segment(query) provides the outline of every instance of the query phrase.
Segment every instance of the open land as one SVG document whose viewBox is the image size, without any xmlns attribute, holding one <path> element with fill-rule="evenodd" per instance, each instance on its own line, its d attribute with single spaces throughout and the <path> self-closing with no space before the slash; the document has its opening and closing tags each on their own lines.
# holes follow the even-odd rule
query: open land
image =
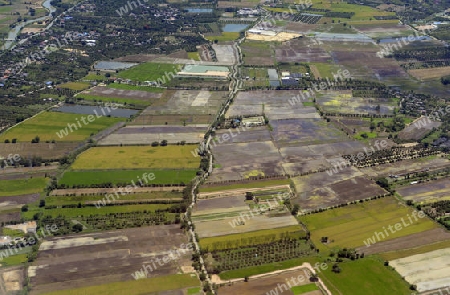
<svg viewBox="0 0 450 295">
<path fill-rule="evenodd" d="M 84 125 L 76 130 L 74 128 L 73 132 L 69 131 L 66 136 L 59 137 L 57 134 L 63 129 L 68 128 L 68 124 L 72 124 L 76 126 L 77 119 L 80 119 L 80 115 L 55 112 L 43 112 L 38 115 L 23 122 L 13 127 L 0 135 L 0 141 L 7 139 L 11 140 L 15 138 L 19 142 L 29 142 L 37 136 L 39 136 L 40 141 L 48 141 L 55 140 L 58 142 L 81 141 L 87 139 L 91 134 L 95 134 L 112 125 L 123 120 L 122 118 L 104 117 L 104 116 L 97 118 L 91 123 Z"/>
<path fill-rule="evenodd" d="M 342 247 L 353 248 L 364 245 L 367 240 L 373 236 L 375 232 L 382 232 L 384 227 L 401 222 L 401 218 L 407 220 L 407 216 L 412 214 L 413 210 L 398 203 L 398 201 L 392 197 L 385 197 L 383 198 L 350 205 L 335 209 L 331 209 L 324 212 L 310 215 L 305 215 L 299 218 L 308 228 L 311 232 L 311 238 L 319 249 L 329 250 L 335 247 Z M 422 218 L 412 223 L 407 227 L 386 236 L 382 239 L 374 242 L 386 241 L 392 239 L 426 231 L 438 227 L 435 223 L 427 218 Z M 328 237 L 329 242 L 325 244 L 321 242 L 321 237 Z"/>
<path fill-rule="evenodd" d="M 63 290 L 99 285 L 109 282 L 134 281 L 132 276 L 142 265 L 147 264 L 157 257 L 162 258 L 171 250 L 177 249 L 188 242 L 186 237 L 177 225 L 120 230 L 92 234 L 69 236 L 62 238 L 52 238 L 42 243 L 36 263 L 28 270 L 33 289 L 33 294 L 43 294 L 60 289 L 57 294 L 65 294 Z M 147 277 L 151 278 L 177 274 L 182 266 L 191 266 L 189 250 L 178 258 L 149 272 Z M 90 291 L 83 294 L 101 294 Z M 74 290 L 66 294 L 77 294 Z M 129 289 L 135 283 L 129 282 Z M 77 268 L 76 272 L 72 271 Z"/>
</svg>

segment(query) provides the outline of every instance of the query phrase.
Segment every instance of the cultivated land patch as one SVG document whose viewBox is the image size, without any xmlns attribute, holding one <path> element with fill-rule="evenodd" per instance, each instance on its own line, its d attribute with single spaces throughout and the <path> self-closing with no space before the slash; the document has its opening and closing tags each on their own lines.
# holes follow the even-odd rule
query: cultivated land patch
<svg viewBox="0 0 450 295">
<path fill-rule="evenodd" d="M 299 224 L 294 225 L 272 229 L 267 229 L 248 232 L 236 234 L 232 234 L 213 237 L 202 238 L 199 242 L 201 248 L 210 250 L 210 251 L 227 249 L 243 247 L 260 244 L 264 244 L 276 241 L 281 239 L 288 234 L 298 237 L 305 237 L 306 233 Z"/>
<path fill-rule="evenodd" d="M 134 281 L 124 282 L 119 282 L 80 288 L 47 293 L 44 295 L 76 295 L 80 294 L 91 295 L 106 295 L 111 294 L 111 289 L 117 294 L 138 295 L 147 292 L 153 292 L 149 294 L 190 294 L 189 290 L 194 289 L 200 289 L 200 282 L 194 274 L 175 274 L 173 275 L 168 275 Z"/>
<path fill-rule="evenodd" d="M 362 143 L 355 141 L 345 141 L 341 142 L 322 144 L 303 145 L 301 144 L 293 145 L 277 143 L 281 154 L 283 158 L 283 167 L 288 174 L 293 175 L 314 171 L 318 171 L 320 169 L 332 168 L 332 163 L 337 162 L 344 162 L 344 159 L 339 156 L 345 154 L 356 154 L 359 152 L 363 151 L 364 146 Z M 340 131 L 336 130 L 339 135 Z"/>
<path fill-rule="evenodd" d="M 329 264 L 327 269 L 322 272 L 318 277 L 322 278 L 325 284 L 333 294 L 358 295 L 362 294 L 379 295 L 391 294 L 410 295 L 411 291 L 408 284 L 402 280 L 399 274 L 393 270 L 386 267 L 380 261 L 369 258 L 363 258 L 353 261 L 349 261 L 339 264 L 341 271 L 340 273 L 333 273 L 331 264 Z"/>
<path fill-rule="evenodd" d="M 304 145 L 310 145 L 326 143 L 331 143 L 348 139 L 346 135 L 331 124 L 322 119 L 289 119 L 285 120 L 278 120 L 270 122 L 273 129 L 272 134 L 274 141 L 281 145 L 295 146 Z"/>
<path fill-rule="evenodd" d="M 374 178 L 385 177 L 390 175 L 394 175 L 403 176 L 409 173 L 414 173 L 429 168 L 430 171 L 441 169 L 450 166 L 450 160 L 446 158 L 440 157 L 428 157 L 424 158 L 410 159 L 403 160 L 399 162 L 383 164 L 372 167 L 365 167 L 358 169 L 363 173 L 369 177 Z"/>
<path fill-rule="evenodd" d="M 359 79 L 367 79 L 377 81 L 387 81 L 390 79 L 399 79 L 397 78 L 409 79 L 408 75 L 395 59 L 387 58 L 382 59 L 376 55 L 381 49 L 379 46 L 371 43 L 347 42 L 337 42 L 323 41 L 321 46 L 328 51 L 332 58 L 333 63 L 340 65 L 347 69 L 351 74 L 352 78 Z"/>
<path fill-rule="evenodd" d="M 169 90 L 164 93 L 159 102 L 153 104 L 144 110 L 132 123 L 136 125 L 181 125 L 204 124 L 210 124 L 223 103 L 227 100 L 228 92 L 222 91 L 192 90 Z"/>
<path fill-rule="evenodd" d="M 150 63 L 146 63 L 140 64 L 127 70 L 121 72 L 117 75 L 124 79 L 129 79 L 135 81 L 156 81 L 161 78 L 161 84 L 164 84 L 176 75 L 180 69 L 181 69 L 182 65 L 176 65 L 164 63 Z"/>
<path fill-rule="evenodd" d="M 0 180 L 0 197 L 16 196 L 23 195 L 38 193 L 42 192 L 46 186 L 48 179 L 41 177 L 37 177 L 33 178 L 14 180 Z"/>
<path fill-rule="evenodd" d="M 257 66 L 265 66 L 274 64 L 274 52 L 272 43 L 260 41 L 253 41 L 247 40 L 241 44 L 240 47 L 242 51 L 244 64 L 248 65 Z"/>
<path fill-rule="evenodd" d="M 32 158 L 33 157 L 39 157 L 43 159 L 58 159 L 66 155 L 80 146 L 80 143 L 72 142 L 64 142 L 48 143 L 42 142 L 38 143 L 24 142 L 20 142 L 22 143 L 10 144 L 0 143 L 0 155 L 4 157 L 10 154 L 18 154 L 22 157 Z"/>
<path fill-rule="evenodd" d="M 393 37 L 408 36 L 413 34 L 414 32 L 410 27 L 406 25 L 398 24 L 398 22 L 392 23 L 383 23 L 377 22 L 372 24 L 368 23 L 363 23 L 351 24 L 356 30 L 369 36 L 376 39 L 386 38 Z"/>
<path fill-rule="evenodd" d="M 145 173 L 149 174 L 154 173 L 154 180 L 148 180 L 148 186 L 157 185 L 164 185 L 175 186 L 184 185 L 190 182 L 195 176 L 198 169 L 147 169 L 143 170 L 135 169 L 133 170 L 90 170 L 70 171 L 66 171 L 58 182 L 59 185 L 63 185 L 66 188 L 80 188 L 104 186 L 110 187 L 111 185 L 116 186 L 121 186 L 130 185 L 134 182 L 137 186 L 139 190 L 139 180 L 143 175 Z"/>
<path fill-rule="evenodd" d="M 91 148 L 79 155 L 71 167 L 73 170 L 114 169 L 141 169 L 145 168 L 164 169 L 191 169 L 198 168 L 201 159 L 191 156 L 192 146 L 169 145 L 156 147 L 147 146 L 107 147 L 95 147 Z"/>
<path fill-rule="evenodd" d="M 450 271 L 450 248 L 425 253 L 390 261 L 390 265 L 404 277 L 406 281 L 417 286 L 417 290 L 421 292 L 442 288 L 450 285 L 450 278 L 447 276 Z"/>
<path fill-rule="evenodd" d="M 82 294 L 105 294 L 102 292 L 111 292 L 111 285 L 106 285 L 89 288 L 88 286 L 102 285 L 106 282 L 124 282 L 118 290 L 122 288 L 137 288 L 135 281 L 131 275 L 140 270 L 144 264 L 149 264 L 154 259 L 168 255 L 170 250 L 174 250 L 182 244 L 187 244 L 188 240 L 183 231 L 179 229 L 179 225 L 168 225 L 170 226 L 147 227 L 133 229 L 119 230 L 93 234 L 66 236 L 62 238 L 51 238 L 42 243 L 37 259 L 32 267 L 28 270 L 31 284 L 33 289 L 32 294 L 44 294 L 53 291 L 57 294 L 80 294 L 81 290 L 66 291 L 62 290 L 75 289 L 81 287 L 86 287 Z M 147 277 L 152 278 L 163 278 L 164 276 L 177 274 L 182 266 L 191 266 L 191 253 L 188 251 L 178 259 L 162 265 L 157 264 L 157 268 L 149 271 Z M 154 291 L 161 291 L 165 289 L 178 289 L 184 287 L 176 285 L 177 277 L 173 277 L 168 281 L 164 281 L 164 287 L 146 283 L 145 292 L 150 292 L 152 288 L 162 288 Z M 132 293 L 128 289 L 125 294 L 142 294 L 138 292 Z M 195 286 L 199 284 L 190 284 L 187 286 Z M 179 280 L 183 277 L 178 275 Z M 77 269 L 76 273 L 72 269 Z"/>
<path fill-rule="evenodd" d="M 434 129 L 432 128 L 438 128 L 443 123 L 436 121 L 432 121 L 425 117 L 422 117 L 417 119 L 402 130 L 399 132 L 398 136 L 400 139 L 415 140 L 419 140 L 429 133 Z"/>
<path fill-rule="evenodd" d="M 422 69 L 413 69 L 408 71 L 409 74 L 420 80 L 424 80 L 440 78 L 444 76 L 446 76 L 450 74 L 450 67 L 438 67 L 440 68 Z"/>
<path fill-rule="evenodd" d="M 267 141 L 265 142 L 256 142 L 233 144 L 220 144 L 212 148 L 213 153 L 215 156 L 215 163 L 219 164 L 219 168 L 214 169 L 213 174 L 209 177 L 207 182 L 215 182 L 227 180 L 238 180 L 248 178 L 251 176 L 261 176 L 280 175 L 284 174 L 281 165 L 281 157 L 272 141 Z"/>
<path fill-rule="evenodd" d="M 220 287 L 218 293 L 221 295 L 229 295 L 240 294 L 245 295 L 264 294 L 268 294 L 272 295 L 271 291 L 275 290 L 280 293 L 288 295 L 306 294 L 307 295 L 318 295 L 322 294 L 321 292 L 303 293 L 297 293 L 288 288 L 288 291 L 283 285 L 287 281 L 291 282 L 292 277 L 296 278 L 296 282 L 300 282 L 296 286 L 301 287 L 309 287 L 311 283 L 309 281 L 310 274 L 309 270 L 305 268 L 306 269 L 299 269 L 291 271 L 287 271 L 277 274 L 270 275 L 258 278 L 252 278 L 247 282 L 236 282 L 232 284 L 225 285 Z M 319 290 L 317 286 L 314 283 L 315 290 Z M 297 278 L 305 278 L 301 279 L 297 280 Z M 279 285 L 281 285 L 281 289 L 279 289 Z M 282 292 L 278 291 L 282 289 Z"/>
<path fill-rule="evenodd" d="M 147 106 L 158 100 L 162 95 L 162 90 L 157 92 L 143 91 L 139 90 L 123 89 L 117 89 L 104 86 L 97 86 L 90 89 L 77 94 L 77 99 L 82 99 L 91 101 L 102 102 L 113 102 L 121 104 L 131 104 L 143 106 Z"/>
<path fill-rule="evenodd" d="M 429 182 L 412 185 L 403 186 L 403 187 L 396 188 L 397 193 L 399 193 L 403 198 L 407 200 L 411 200 L 415 203 L 427 203 L 445 200 L 450 200 L 450 178 L 444 178 L 438 180 Z"/>
<path fill-rule="evenodd" d="M 450 232 L 449 232 L 442 228 L 437 228 L 401 237 L 386 241 L 382 241 L 370 246 L 371 247 L 363 246 L 356 250 L 367 255 L 374 254 L 378 254 L 386 260 L 392 260 L 406 257 L 417 254 L 422 254 L 431 251 L 450 247 Z"/>
<path fill-rule="evenodd" d="M 114 133 L 101 140 L 98 144 L 101 145 L 129 145 L 150 144 L 155 141 L 160 142 L 165 139 L 169 144 L 182 142 L 183 141 L 187 143 L 198 143 L 203 141 L 205 133 L 207 129 L 206 127 L 180 126 L 170 126 L 166 125 L 154 126 L 139 126 L 127 126 L 118 130 Z"/>
<path fill-rule="evenodd" d="M 82 115 L 62 113 L 60 112 L 42 112 L 42 113 L 19 124 L 6 131 L 0 135 L 0 140 L 2 143 L 6 139 L 11 140 L 15 138 L 19 142 L 29 142 L 37 136 L 39 136 L 41 142 L 55 140 L 58 142 L 62 141 L 66 142 L 71 141 L 81 141 L 87 139 L 91 134 L 95 134 L 108 127 L 125 119 L 121 118 L 106 117 L 104 116 L 97 118 L 92 122 L 85 125 L 80 122 L 82 127 L 77 130 L 73 127 L 73 133 L 68 128 L 68 124 L 72 124 L 78 127 L 77 124 L 77 119 L 80 120 Z M 60 131 L 66 129 L 67 127 L 67 135 L 59 133 Z M 56 134 L 64 135 L 61 138 Z"/>
<path fill-rule="evenodd" d="M 325 208 L 358 200 L 369 198 L 386 194 L 386 191 L 376 185 L 374 181 L 366 179 L 355 167 L 347 167 L 342 170 L 339 170 L 338 173 L 329 175 L 326 171 L 292 178 L 298 196 L 290 201 L 300 205 L 300 212 L 309 212 L 321 208 Z"/>
<path fill-rule="evenodd" d="M 298 217 L 307 226 L 311 233 L 311 239 L 318 248 L 322 250 L 330 250 L 335 247 L 346 248 L 354 248 L 365 245 L 365 241 L 370 245 L 369 239 L 375 239 L 375 243 L 389 240 L 429 230 L 438 227 L 434 222 L 425 217 L 417 220 L 411 223 L 407 215 L 412 216 L 413 209 L 405 206 L 392 197 L 385 197 L 383 198 L 350 205 L 335 209 L 331 209 L 324 212 Z M 380 237 L 379 241 L 375 236 L 375 232 L 382 232 L 391 225 L 393 227 L 398 223 L 402 223 L 401 217 L 410 225 L 392 233 L 388 231 L 389 235 L 384 234 L 384 238 Z M 321 237 L 328 237 L 328 243 L 325 244 L 321 242 Z"/>
<path fill-rule="evenodd" d="M 302 90 L 293 91 L 289 90 L 283 91 L 276 91 L 253 91 L 239 92 L 229 109 L 226 115 L 227 117 L 238 116 L 262 115 L 264 113 L 270 120 L 289 119 L 306 119 L 321 118 L 314 107 L 305 106 L 301 103 L 294 103 L 293 106 L 290 102 L 292 98 L 303 94 Z M 299 100 L 301 101 L 301 96 Z"/>
<path fill-rule="evenodd" d="M 307 37 L 297 39 L 286 42 L 282 45 L 276 47 L 275 52 L 275 57 L 277 62 L 312 62 L 327 63 L 331 61 L 331 56 L 315 39 Z"/>
<path fill-rule="evenodd" d="M 328 91 L 323 91 L 317 96 L 316 100 L 324 112 L 351 114 L 373 114 L 392 115 L 394 109 L 397 105 L 397 102 L 391 98 L 366 98 L 354 97 L 351 90 L 347 91 L 343 90 L 339 91 L 335 91 L 327 90 Z"/>
</svg>

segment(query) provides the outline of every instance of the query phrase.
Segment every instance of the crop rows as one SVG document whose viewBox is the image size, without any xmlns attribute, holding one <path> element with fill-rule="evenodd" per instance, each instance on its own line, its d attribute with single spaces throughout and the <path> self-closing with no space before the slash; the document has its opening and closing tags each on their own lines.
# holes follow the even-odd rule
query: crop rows
<svg viewBox="0 0 450 295">
<path fill-rule="evenodd" d="M 99 229 L 104 230 L 126 228 L 156 225 L 179 223 L 180 221 L 178 217 L 172 218 L 174 214 L 167 214 L 156 212 L 131 212 L 129 213 L 114 213 L 106 215 L 95 215 L 84 218 L 83 221 L 85 224 L 94 229 Z"/>
<path fill-rule="evenodd" d="M 310 24 L 315 24 L 323 17 L 318 15 L 313 15 L 301 13 L 294 16 L 293 21 L 305 23 Z"/>
<path fill-rule="evenodd" d="M 214 273 L 218 273 L 229 270 L 237 269 L 282 261 L 303 256 L 309 255 L 314 247 L 308 242 L 304 240 L 295 240 L 282 240 L 274 243 L 264 244 L 249 248 L 244 248 L 236 250 L 230 250 L 213 252 L 212 255 L 216 263 L 214 265 L 212 270 Z"/>
</svg>

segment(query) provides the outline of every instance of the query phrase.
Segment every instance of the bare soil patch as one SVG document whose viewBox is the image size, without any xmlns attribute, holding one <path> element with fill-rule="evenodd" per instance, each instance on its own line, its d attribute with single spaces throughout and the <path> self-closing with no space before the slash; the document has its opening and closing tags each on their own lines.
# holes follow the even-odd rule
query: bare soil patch
<svg viewBox="0 0 450 295">
<path fill-rule="evenodd" d="M 134 279 L 131 275 L 142 268 L 143 264 L 149 264 L 153 260 L 168 255 L 170 250 L 178 249 L 181 244 L 185 244 L 189 241 L 183 231 L 179 229 L 179 225 L 170 225 L 111 231 L 106 232 L 50 238 L 42 244 L 37 259 L 29 271 L 31 284 L 33 286 L 32 295 L 41 294 L 51 291 L 104 284 L 106 282 L 125 281 Z M 179 266 L 191 266 L 191 253 L 188 251 L 177 260 L 173 260 L 161 266 L 156 263 L 157 268 L 149 272 L 147 277 L 179 273 Z"/>
<path fill-rule="evenodd" d="M 422 232 L 413 234 L 403 237 L 396 238 L 391 240 L 378 242 L 367 247 L 365 246 L 356 249 L 360 253 L 364 253 L 367 255 L 375 254 L 393 251 L 409 249 L 416 248 L 422 246 L 431 244 L 442 241 L 449 240 L 450 238 L 450 233 L 442 228 L 437 228 Z"/>
</svg>

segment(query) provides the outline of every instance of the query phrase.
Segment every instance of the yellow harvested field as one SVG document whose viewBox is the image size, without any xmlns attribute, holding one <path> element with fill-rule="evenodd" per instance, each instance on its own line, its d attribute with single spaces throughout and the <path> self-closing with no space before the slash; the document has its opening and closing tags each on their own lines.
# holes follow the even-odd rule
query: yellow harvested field
<svg viewBox="0 0 450 295">
<path fill-rule="evenodd" d="M 448 67 L 431 68 L 423 69 L 415 69 L 407 71 L 413 76 L 418 79 L 423 80 L 440 78 L 447 75 L 450 75 L 450 66 L 446 66 Z"/>
<path fill-rule="evenodd" d="M 274 35 L 266 35 L 250 33 L 247 33 L 246 39 L 250 40 L 259 41 L 278 42 L 282 42 L 294 39 L 299 37 L 303 35 L 294 33 L 279 32 L 278 34 Z"/>
<path fill-rule="evenodd" d="M 140 169 L 144 168 L 169 169 L 190 169 L 199 167 L 200 157 L 194 157 L 191 152 L 194 149 L 192 145 L 186 145 L 182 146 L 174 145 L 162 146 L 157 147 L 145 146 L 113 147 L 95 147 L 88 150 L 79 155 L 72 166 L 72 169 L 77 170 L 112 169 Z"/>
</svg>

